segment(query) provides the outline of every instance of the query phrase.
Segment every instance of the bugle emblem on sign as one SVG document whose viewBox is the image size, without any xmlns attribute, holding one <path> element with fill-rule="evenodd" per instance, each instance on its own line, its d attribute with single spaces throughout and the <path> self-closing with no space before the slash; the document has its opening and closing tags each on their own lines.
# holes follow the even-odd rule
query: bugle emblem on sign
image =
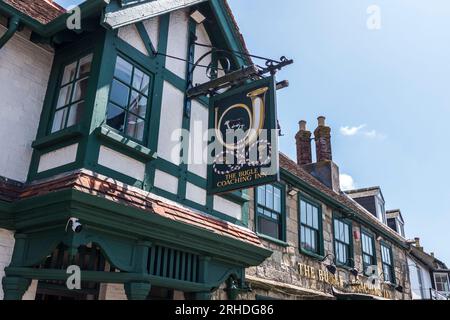
<svg viewBox="0 0 450 320">
<path fill-rule="evenodd" d="M 209 193 L 220 193 L 252 187 L 273 182 L 278 180 L 278 131 L 276 117 L 275 88 L 274 78 L 270 77 L 243 86 L 212 98 L 211 103 L 211 123 L 215 132 L 215 139 L 213 161 L 209 168 Z"/>
</svg>

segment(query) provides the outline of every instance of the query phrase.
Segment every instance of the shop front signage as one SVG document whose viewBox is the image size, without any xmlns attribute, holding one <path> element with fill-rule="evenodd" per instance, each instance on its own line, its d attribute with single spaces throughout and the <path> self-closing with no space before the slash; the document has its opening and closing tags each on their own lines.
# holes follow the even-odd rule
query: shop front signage
<svg viewBox="0 0 450 320">
<path fill-rule="evenodd" d="M 349 280 L 345 279 L 343 276 L 337 273 L 334 275 L 329 272 L 325 269 L 312 267 L 305 264 L 298 264 L 298 272 L 302 278 L 310 280 L 316 280 L 309 283 L 314 287 L 314 283 L 318 283 L 327 284 L 346 293 L 370 295 L 387 299 L 393 299 L 392 292 L 383 288 L 380 284 L 372 284 L 371 280 L 365 277 L 357 276 L 359 277 Z M 317 286 L 309 289 L 319 289 Z M 349 279 L 354 276 L 348 275 Z"/>
</svg>

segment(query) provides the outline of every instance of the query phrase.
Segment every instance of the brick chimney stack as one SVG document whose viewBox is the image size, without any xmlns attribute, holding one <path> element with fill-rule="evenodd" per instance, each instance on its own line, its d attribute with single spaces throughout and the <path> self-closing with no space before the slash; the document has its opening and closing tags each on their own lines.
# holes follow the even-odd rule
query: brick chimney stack
<svg viewBox="0 0 450 320">
<path fill-rule="evenodd" d="M 332 161 L 331 135 L 331 128 L 325 125 L 325 121 L 326 117 L 320 116 L 318 119 L 318 126 L 314 133 L 315 137 L 316 147 L 316 152 L 317 162 L 328 161 Z"/>
<path fill-rule="evenodd" d="M 312 133 L 306 129 L 307 122 L 302 120 L 298 123 L 300 128 L 295 138 L 296 139 L 297 153 L 297 163 L 301 166 L 313 163 L 312 162 L 312 156 L 311 139 Z"/>
</svg>

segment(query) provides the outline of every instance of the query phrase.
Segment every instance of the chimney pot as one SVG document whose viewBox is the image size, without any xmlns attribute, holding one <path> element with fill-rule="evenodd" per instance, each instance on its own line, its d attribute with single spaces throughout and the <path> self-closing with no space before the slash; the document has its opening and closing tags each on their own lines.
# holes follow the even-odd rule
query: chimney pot
<svg viewBox="0 0 450 320">
<path fill-rule="evenodd" d="M 299 127 L 300 129 L 295 138 L 296 139 L 297 153 L 297 161 L 298 165 L 302 166 L 304 165 L 311 164 L 312 162 L 311 132 L 306 129 L 306 121 L 303 120 L 299 122 Z"/>
<path fill-rule="evenodd" d="M 325 122 L 326 118 L 323 116 L 319 116 L 318 119 L 318 126 L 321 127 L 325 126 Z"/>
<path fill-rule="evenodd" d="M 318 126 L 314 132 L 316 145 L 316 154 L 317 162 L 332 161 L 331 133 L 331 128 L 325 125 L 325 117 L 321 116 L 318 119 Z"/>
<path fill-rule="evenodd" d="M 306 128 L 307 122 L 303 120 L 302 119 L 299 123 L 300 132 L 301 131 L 306 131 Z"/>
</svg>

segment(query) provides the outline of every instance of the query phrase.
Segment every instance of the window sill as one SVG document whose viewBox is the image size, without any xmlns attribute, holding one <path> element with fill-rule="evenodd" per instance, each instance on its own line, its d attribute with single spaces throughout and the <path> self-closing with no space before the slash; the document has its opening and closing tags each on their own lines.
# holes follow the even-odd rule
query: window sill
<svg viewBox="0 0 450 320">
<path fill-rule="evenodd" d="M 101 127 L 95 129 L 95 134 L 101 139 L 107 142 L 120 149 L 127 154 L 135 158 L 141 159 L 145 161 L 149 161 L 157 159 L 157 154 L 146 147 L 140 144 L 113 131 L 107 127 Z"/>
<path fill-rule="evenodd" d="M 81 125 L 77 125 L 49 135 L 45 137 L 38 139 L 32 143 L 32 148 L 37 150 L 41 150 L 55 145 L 61 142 L 80 137 L 83 135 Z"/>
<path fill-rule="evenodd" d="M 322 255 L 310 252 L 301 248 L 299 249 L 301 250 L 299 250 L 301 254 L 308 256 L 314 259 L 322 261 L 324 258 L 324 256 Z"/>
<path fill-rule="evenodd" d="M 271 237 L 263 234 L 257 233 L 256 233 L 258 237 L 266 241 L 271 242 L 277 245 L 284 247 L 288 247 L 290 246 L 287 242 L 277 239 Z"/>
</svg>

